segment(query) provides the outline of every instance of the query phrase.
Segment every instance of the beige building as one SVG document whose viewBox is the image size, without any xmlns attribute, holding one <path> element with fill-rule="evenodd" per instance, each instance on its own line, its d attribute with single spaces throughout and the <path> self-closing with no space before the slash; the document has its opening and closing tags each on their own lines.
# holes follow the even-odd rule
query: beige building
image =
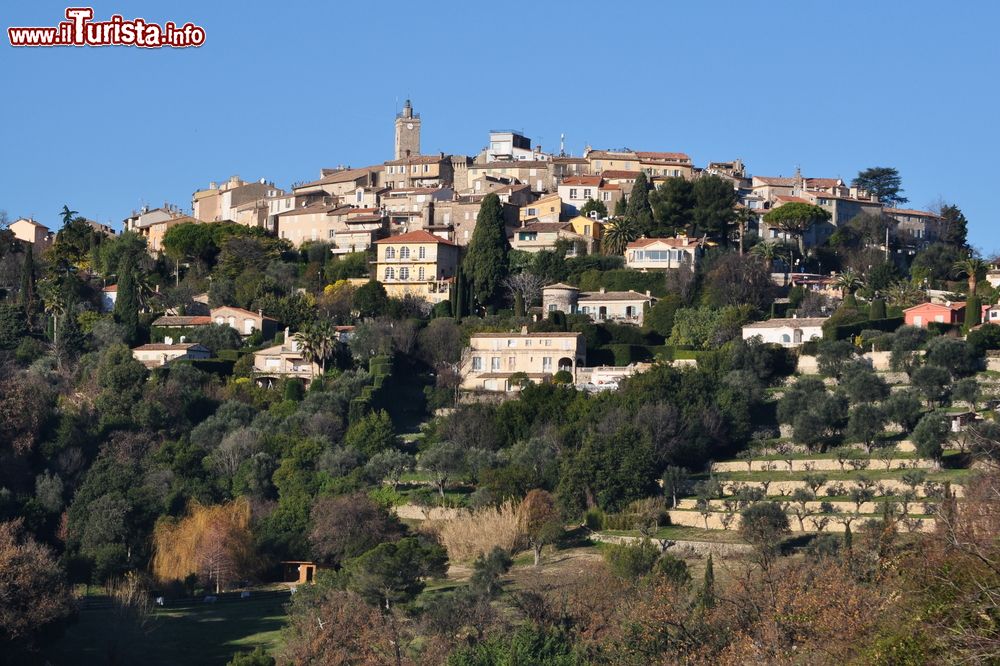
<svg viewBox="0 0 1000 666">
<path fill-rule="evenodd" d="M 382 211 L 372 208 L 359 208 L 333 203 L 316 203 L 278 214 L 277 232 L 279 237 L 287 240 L 297 247 L 307 242 L 321 242 L 332 243 L 341 248 L 348 248 L 358 252 L 367 248 L 385 230 L 387 223 Z"/>
<path fill-rule="evenodd" d="M 579 248 L 591 253 L 595 248 L 595 240 L 591 237 L 581 235 L 575 231 L 573 225 L 568 222 L 523 222 L 521 226 L 515 229 L 509 243 L 513 249 L 534 253 L 539 251 L 556 249 L 558 242 L 562 240 L 568 241 L 573 244 L 567 253 L 568 257 L 576 255 Z"/>
<path fill-rule="evenodd" d="M 34 252 L 38 252 L 50 246 L 54 240 L 54 236 L 48 227 L 28 218 L 20 218 L 9 225 L 9 229 L 19 241 L 30 243 L 34 246 Z"/>
<path fill-rule="evenodd" d="M 437 201 L 433 203 L 432 215 L 425 229 L 439 236 L 449 239 L 461 246 L 468 246 L 474 232 L 483 197 L 483 195 L 460 195 L 448 201 Z M 516 205 L 504 202 L 502 194 L 498 193 L 501 197 L 502 213 L 508 233 L 518 225 L 518 219 L 519 211 Z"/>
<path fill-rule="evenodd" d="M 161 367 L 172 361 L 180 359 L 207 359 L 211 357 L 211 352 L 201 344 L 184 342 L 175 344 L 161 343 L 154 343 L 143 345 L 132 350 L 134 358 L 148 368 Z"/>
<path fill-rule="evenodd" d="M 932 212 L 909 209 L 887 208 L 882 212 L 895 223 L 895 235 L 901 244 L 911 247 L 922 248 L 938 239 L 943 220 L 940 216 Z"/>
<path fill-rule="evenodd" d="M 389 296 L 398 298 L 408 294 L 422 298 L 431 303 L 436 303 L 449 299 L 450 287 L 458 268 L 459 250 L 456 244 L 423 230 L 418 230 L 376 241 L 376 280 L 383 284 Z"/>
<path fill-rule="evenodd" d="M 702 254 L 703 241 L 682 236 L 675 238 L 641 238 L 628 244 L 625 254 L 625 264 L 627 268 L 645 271 L 650 270 L 684 268 L 694 271 Z"/>
<path fill-rule="evenodd" d="M 520 207 L 519 214 L 519 220 L 522 222 L 531 222 L 554 223 L 559 222 L 565 218 L 570 212 L 563 202 L 560 194 L 554 194 L 543 197 Z"/>
<path fill-rule="evenodd" d="M 687 154 L 678 152 L 636 151 L 626 150 L 595 150 L 588 148 L 583 155 L 590 165 L 590 173 L 599 175 L 606 171 L 643 171 L 651 179 L 673 177 L 691 178 L 694 170 L 692 160 Z"/>
<path fill-rule="evenodd" d="M 619 185 L 606 182 L 601 176 L 572 176 L 564 179 L 558 187 L 558 193 L 562 200 L 573 212 L 577 212 L 590 200 L 599 201 L 604 204 L 609 214 L 613 213 L 615 205 L 622 195 L 622 190 Z"/>
<path fill-rule="evenodd" d="M 556 184 L 551 161 L 535 160 L 524 160 L 520 161 L 504 161 L 472 163 L 468 168 L 469 180 L 467 187 L 471 188 L 476 180 L 485 177 L 490 177 L 506 179 L 510 182 L 514 182 L 526 184 L 535 192 L 551 192 L 555 190 Z"/>
<path fill-rule="evenodd" d="M 266 206 L 266 199 L 281 193 L 280 189 L 262 179 L 258 182 L 245 182 L 237 176 L 233 176 L 220 186 L 212 181 L 207 189 L 196 191 L 192 196 L 193 217 L 202 222 L 229 221 L 237 221 L 237 210 L 245 204 L 257 201 Z"/>
<path fill-rule="evenodd" d="M 526 327 L 519 333 L 479 333 L 471 336 L 467 350 L 463 354 L 461 369 L 462 381 L 459 388 L 466 390 L 507 392 L 520 389 L 516 382 L 510 382 L 513 375 L 523 375 L 530 381 L 537 383 L 548 380 L 557 372 L 563 370 L 570 372 L 575 382 L 577 368 L 586 363 L 586 346 L 583 334 L 572 332 L 528 333 Z"/>
<path fill-rule="evenodd" d="M 316 196 L 348 197 L 356 193 L 357 188 L 378 187 L 382 186 L 381 178 L 384 167 L 380 165 L 357 168 L 341 167 L 334 169 L 322 169 L 320 179 L 306 183 L 292 186 L 293 192 L 297 197 Z M 297 199 L 296 206 L 301 203 Z"/>
<path fill-rule="evenodd" d="M 651 296 L 648 291 L 644 294 L 633 291 L 608 291 L 603 288 L 595 292 L 580 291 L 577 287 L 557 282 L 542 289 L 542 303 L 543 313 L 559 311 L 569 314 L 583 314 L 598 322 L 607 321 L 615 323 L 626 323 L 642 326 L 646 310 L 656 302 L 656 298 Z"/>
<path fill-rule="evenodd" d="M 255 312 L 241 308 L 229 306 L 211 308 L 210 315 L 212 322 L 219 325 L 227 325 L 234 329 L 242 336 L 248 336 L 257 331 L 261 331 L 265 339 L 270 339 L 277 331 L 278 320 L 263 315 L 261 310 Z"/>
<path fill-rule="evenodd" d="M 301 349 L 301 345 L 286 330 L 285 341 L 281 344 L 260 350 L 254 353 L 254 365 L 253 370 L 256 381 L 260 384 L 266 386 L 272 386 L 278 381 L 288 378 L 298 378 L 308 383 L 322 372 L 319 363 L 307 361 Z"/>
<path fill-rule="evenodd" d="M 391 189 L 452 187 L 454 182 L 453 164 L 451 158 L 443 153 L 436 155 L 420 155 L 406 156 L 385 163 L 383 173 L 383 182 Z"/>
</svg>

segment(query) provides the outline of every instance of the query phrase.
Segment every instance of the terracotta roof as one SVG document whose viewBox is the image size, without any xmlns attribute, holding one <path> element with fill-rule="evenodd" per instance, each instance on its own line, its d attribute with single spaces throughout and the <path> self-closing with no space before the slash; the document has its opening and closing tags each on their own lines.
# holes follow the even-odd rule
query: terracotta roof
<svg viewBox="0 0 1000 666">
<path fill-rule="evenodd" d="M 621 189 L 620 185 L 616 184 L 602 184 L 599 189 L 602 190 L 609 191 L 607 190 L 617 191 Z"/>
<path fill-rule="evenodd" d="M 543 287 L 543 291 L 546 289 L 569 289 L 579 291 L 579 288 L 574 286 L 563 283 L 555 283 L 550 285 Z"/>
<path fill-rule="evenodd" d="M 562 180 L 561 186 L 584 185 L 599 186 L 602 182 L 602 176 L 589 176 L 583 175 L 581 176 L 568 176 Z"/>
<path fill-rule="evenodd" d="M 641 172 L 637 171 L 623 170 L 605 170 L 601 172 L 601 176 L 605 179 L 609 180 L 614 179 L 636 179 Z"/>
<path fill-rule="evenodd" d="M 648 159 L 659 160 L 690 162 L 690 158 L 687 154 L 679 152 L 661 152 L 637 151 L 635 154 L 642 160 L 650 160 Z"/>
<path fill-rule="evenodd" d="M 245 316 L 260 317 L 264 320 L 278 321 L 276 319 L 263 315 L 260 313 L 233 306 L 222 306 L 211 309 L 211 316 L 214 317 L 216 312 L 222 310 L 227 310 L 236 312 Z"/>
<path fill-rule="evenodd" d="M 843 181 L 836 178 L 806 178 L 805 180 L 807 186 L 823 188 L 843 186 Z"/>
<path fill-rule="evenodd" d="M 158 318 L 152 322 L 152 326 L 165 327 L 174 327 L 201 326 L 212 324 L 212 320 L 210 316 L 193 316 L 167 315 Z"/>
<path fill-rule="evenodd" d="M 909 209 L 885 208 L 884 212 L 889 215 L 902 215 L 911 216 L 932 217 L 936 219 L 940 219 L 940 216 L 932 212 Z"/>
<path fill-rule="evenodd" d="M 579 336 L 582 337 L 583 333 L 573 332 L 545 332 L 541 333 L 501 332 L 481 332 L 470 335 L 470 339 L 481 338 L 530 338 L 563 337 L 575 338 Z"/>
<path fill-rule="evenodd" d="M 564 222 L 534 222 L 515 229 L 516 232 L 527 231 L 539 233 L 554 233 L 571 226 Z"/>
<path fill-rule="evenodd" d="M 423 230 L 417 230 L 410 232 L 375 241 L 376 244 L 397 243 L 435 243 L 455 246 L 456 244 Z"/>
<path fill-rule="evenodd" d="M 279 217 L 288 217 L 312 214 L 333 214 L 338 211 L 346 213 L 352 210 L 350 207 L 337 204 L 311 204 L 306 206 L 293 209 L 278 214 Z"/>
<path fill-rule="evenodd" d="M 628 244 L 627 249 L 639 249 L 653 244 L 662 243 L 672 247 L 680 248 L 685 247 L 699 247 L 702 243 L 701 239 L 691 238 L 640 238 Z"/>
<path fill-rule="evenodd" d="M 807 327 L 822 326 L 827 319 L 826 317 L 820 317 L 818 318 L 776 318 L 764 321 L 756 322 L 744 325 L 744 328 L 756 329 L 767 328 L 796 327 Z"/>
<path fill-rule="evenodd" d="M 114 285 L 109 285 L 103 288 L 102 291 L 104 292 L 113 293 L 117 292 L 117 286 L 116 284 Z"/>
<path fill-rule="evenodd" d="M 579 296 L 579 300 L 584 301 L 616 301 L 653 300 L 656 298 L 633 290 L 626 291 L 610 291 L 602 292 L 598 291 L 588 292 L 581 292 Z"/>
<path fill-rule="evenodd" d="M 784 195 L 776 195 L 774 198 L 776 202 L 785 203 L 802 203 L 811 204 L 811 201 L 801 197 Z"/>
<path fill-rule="evenodd" d="M 19 222 L 25 222 L 30 224 L 34 226 L 40 227 L 48 230 L 48 227 L 30 218 L 21 218 L 12 223 L 13 224 Z"/>
<path fill-rule="evenodd" d="M 381 171 L 381 166 L 371 166 L 362 168 L 346 169 L 332 172 L 318 180 L 303 184 L 293 189 L 300 189 L 314 186 L 347 182 L 364 177 L 373 171 Z"/>
<path fill-rule="evenodd" d="M 781 186 L 791 187 L 797 184 L 797 180 L 794 178 L 776 177 L 754 176 L 753 179 L 759 181 L 764 185 Z"/>
<path fill-rule="evenodd" d="M 966 304 L 965 302 L 953 302 L 947 305 L 938 303 L 927 302 L 902 310 L 905 312 L 930 306 L 931 307 L 941 308 L 952 311 L 956 311 L 965 308 Z"/>
</svg>

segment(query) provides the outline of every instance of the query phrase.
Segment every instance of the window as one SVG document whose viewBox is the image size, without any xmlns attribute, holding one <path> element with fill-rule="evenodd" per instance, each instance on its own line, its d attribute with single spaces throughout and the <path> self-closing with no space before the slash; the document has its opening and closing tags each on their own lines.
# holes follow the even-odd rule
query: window
<svg viewBox="0 0 1000 666">
<path fill-rule="evenodd" d="M 500 357 L 491 357 L 491 371 L 499 371 L 501 368 L 501 361 Z"/>
<path fill-rule="evenodd" d="M 476 356 L 472 358 L 472 367 L 473 371 L 482 371 L 483 364 L 481 357 Z"/>
<path fill-rule="evenodd" d="M 610 192 L 604 191 L 606 192 L 602 192 L 602 201 L 606 202 L 611 200 L 610 199 Z"/>
<path fill-rule="evenodd" d="M 516 339 L 507 339 L 507 347 L 516 347 L 517 341 Z"/>
<path fill-rule="evenodd" d="M 543 357 L 543 371 L 551 371 L 552 367 L 552 357 Z"/>
<path fill-rule="evenodd" d="M 512 356 L 511 356 L 509 357 L 508 358 L 508 371 L 512 371 L 516 370 L 516 357 Z"/>
<path fill-rule="evenodd" d="M 357 203 L 361 203 L 363 199 L 363 191 L 359 190 L 356 193 L 356 201 Z"/>
<path fill-rule="evenodd" d="M 420 281 L 424 281 L 425 279 L 425 269 L 422 265 L 418 270 L 418 280 Z"/>
<path fill-rule="evenodd" d="M 583 194 L 583 198 L 590 199 L 592 190 L 590 189 L 584 189 Z"/>
<path fill-rule="evenodd" d="M 425 165 L 427 164 L 423 165 L 423 171 L 424 173 L 428 173 L 429 171 L 429 165 Z"/>
<path fill-rule="evenodd" d="M 388 259 L 394 259 L 396 254 L 395 249 L 392 247 L 388 247 L 385 252 L 385 258 Z"/>
<path fill-rule="evenodd" d="M 590 235 L 591 231 L 591 225 L 584 225 L 584 235 Z"/>
<path fill-rule="evenodd" d="M 400 249 L 399 255 L 400 259 L 409 259 L 410 257 L 410 250 L 408 247 L 404 247 Z"/>
<path fill-rule="evenodd" d="M 537 209 L 535 208 L 528 208 L 527 213 L 528 216 L 537 216 Z"/>
<path fill-rule="evenodd" d="M 555 312 L 557 307 L 555 303 L 550 303 L 548 307 L 548 311 L 551 312 Z"/>
<path fill-rule="evenodd" d="M 418 249 L 418 258 L 421 259 L 425 259 L 426 257 L 426 247 L 422 246 Z"/>
<path fill-rule="evenodd" d="M 335 238 L 336 233 L 335 230 L 331 229 L 330 229 L 328 233 L 330 238 L 332 239 Z"/>
<path fill-rule="evenodd" d="M 409 280 L 409 267 L 400 267 L 399 276 L 399 280 Z"/>
<path fill-rule="evenodd" d="M 394 268 L 390 267 L 385 268 L 384 279 L 387 280 L 393 280 L 395 277 L 395 273 Z"/>
<path fill-rule="evenodd" d="M 574 188 L 571 188 L 569 193 L 569 197 L 570 199 L 574 199 L 578 198 L 578 190 Z"/>
</svg>

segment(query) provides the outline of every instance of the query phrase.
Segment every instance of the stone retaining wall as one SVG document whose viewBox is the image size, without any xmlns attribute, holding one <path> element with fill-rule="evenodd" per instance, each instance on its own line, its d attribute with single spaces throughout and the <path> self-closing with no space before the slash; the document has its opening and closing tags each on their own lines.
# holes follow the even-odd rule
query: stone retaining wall
<svg viewBox="0 0 1000 666">
<path fill-rule="evenodd" d="M 808 488 L 804 481 L 798 480 L 787 480 L 783 481 L 774 481 L 769 484 L 767 491 L 769 495 L 791 495 L 797 488 Z M 900 480 L 893 479 L 878 480 L 888 494 L 896 495 L 911 488 Z M 732 494 L 734 487 L 745 486 L 763 488 L 763 484 L 758 481 L 736 481 L 719 479 L 726 494 Z M 828 487 L 839 483 L 848 489 L 857 484 L 850 480 L 830 481 L 819 487 L 818 495 L 824 496 Z M 964 496 L 964 490 L 961 485 L 952 484 L 951 489 L 957 498 Z M 918 497 L 923 497 L 924 489 L 919 485 L 916 490 Z"/>
<path fill-rule="evenodd" d="M 649 540 L 662 551 L 668 551 L 672 554 L 682 558 L 706 557 L 710 554 L 714 557 L 730 558 L 743 556 L 753 551 L 749 544 L 735 543 L 720 543 L 704 541 L 674 540 L 653 538 Z M 644 541 L 644 537 L 606 534 L 594 531 L 590 536 L 593 541 L 618 544 L 635 544 Z"/>
<path fill-rule="evenodd" d="M 788 461 L 778 460 L 754 460 L 750 462 L 751 466 L 749 470 L 746 462 L 738 461 L 730 461 L 713 463 L 711 467 L 713 472 L 781 471 L 854 471 L 848 463 L 842 470 L 839 461 L 834 459 L 791 460 L 792 468 L 788 467 Z M 890 467 L 887 468 L 886 463 L 876 457 L 871 457 L 869 467 L 865 470 L 875 471 L 895 469 L 930 469 L 935 467 L 934 461 L 927 459 L 894 459 L 890 461 Z M 772 467 L 765 468 L 768 464 Z"/>
<path fill-rule="evenodd" d="M 672 525 L 693 527 L 705 529 L 706 525 L 706 517 L 696 511 L 678 511 L 674 510 L 669 512 Z M 725 529 L 721 520 L 721 513 L 717 512 L 707 515 L 707 528 L 712 529 Z M 934 528 L 934 519 L 922 519 L 915 531 L 931 532 Z M 844 525 L 831 519 L 825 528 L 824 532 L 842 532 L 846 530 Z M 856 530 L 859 525 L 868 519 L 877 519 L 877 516 L 862 516 L 852 523 L 852 530 Z M 798 521 L 793 516 L 789 516 L 789 523 L 792 532 L 804 531 L 799 529 Z M 805 531 L 812 532 L 818 531 L 812 521 L 808 517 L 805 521 Z M 739 526 L 739 516 L 736 516 L 728 529 L 737 530 Z M 900 531 L 907 531 L 905 524 L 901 522 L 899 526 Z"/>
</svg>

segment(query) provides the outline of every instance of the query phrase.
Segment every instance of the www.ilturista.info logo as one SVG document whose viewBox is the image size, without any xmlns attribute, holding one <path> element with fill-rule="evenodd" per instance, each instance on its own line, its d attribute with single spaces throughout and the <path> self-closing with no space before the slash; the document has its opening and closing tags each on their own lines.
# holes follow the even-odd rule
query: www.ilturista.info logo
<svg viewBox="0 0 1000 666">
<path fill-rule="evenodd" d="M 90 46 L 134 46 L 146 48 L 170 47 L 174 48 L 199 47 L 205 42 L 205 29 L 189 22 L 180 27 L 169 21 L 162 26 L 148 22 L 141 18 L 126 20 L 120 15 L 113 15 L 108 21 L 98 22 L 91 21 L 95 13 L 91 7 L 70 7 L 65 10 L 66 20 L 53 27 L 11 27 L 7 29 L 10 44 L 15 47 Z"/>
</svg>

